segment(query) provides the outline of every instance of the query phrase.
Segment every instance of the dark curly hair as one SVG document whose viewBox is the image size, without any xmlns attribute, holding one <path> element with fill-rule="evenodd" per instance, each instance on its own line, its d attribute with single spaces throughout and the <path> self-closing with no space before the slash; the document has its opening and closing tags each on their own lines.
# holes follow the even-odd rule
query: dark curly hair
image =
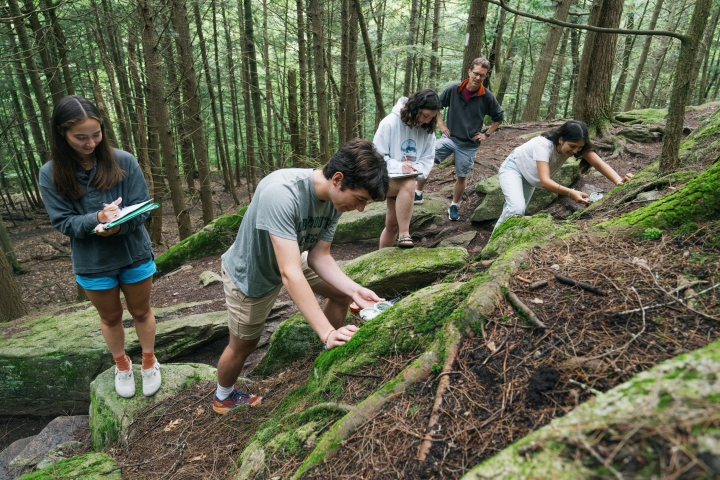
<svg viewBox="0 0 720 480">
<path fill-rule="evenodd" d="M 422 89 L 411 95 L 407 100 L 400 113 L 401 120 L 409 127 L 416 127 L 418 115 L 421 109 L 432 110 L 436 111 L 440 110 L 441 106 L 439 97 L 435 91 L 431 89 Z M 437 121 L 435 116 L 431 121 L 426 124 L 419 127 L 423 129 L 428 133 L 434 133 Z"/>
<path fill-rule="evenodd" d="M 594 148 L 589 138 L 588 126 L 584 122 L 577 120 L 571 120 L 556 128 L 543 133 L 542 136 L 552 141 L 555 146 L 559 145 L 559 139 L 561 138 L 565 141 L 574 141 L 583 140 L 584 144 L 580 151 L 576 154 L 576 158 L 581 156 L 588 151 L 594 151 Z M 580 165 L 581 173 L 585 173 L 590 169 L 591 165 L 582 157 Z"/>
<path fill-rule="evenodd" d="M 337 172 L 341 172 L 343 176 L 340 190 L 362 188 L 366 189 L 374 201 L 381 201 L 385 199 L 389 184 L 389 178 L 385 160 L 377 151 L 373 143 L 365 139 L 355 138 L 342 146 L 322 169 L 325 178 L 330 179 Z"/>
</svg>

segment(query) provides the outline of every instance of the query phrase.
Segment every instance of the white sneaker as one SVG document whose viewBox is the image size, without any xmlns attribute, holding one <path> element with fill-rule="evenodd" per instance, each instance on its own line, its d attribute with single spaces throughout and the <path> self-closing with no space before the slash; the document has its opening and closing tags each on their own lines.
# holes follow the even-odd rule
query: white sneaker
<svg viewBox="0 0 720 480">
<path fill-rule="evenodd" d="M 161 385 L 161 379 L 160 364 L 156 361 L 153 367 L 149 369 L 142 369 L 141 373 L 143 384 L 143 394 L 146 396 L 151 396 L 155 394 L 159 389 Z"/>
<path fill-rule="evenodd" d="M 135 394 L 135 383 L 132 368 L 132 361 L 130 360 L 130 370 L 126 371 L 119 371 L 117 367 L 115 367 L 115 389 L 119 396 L 126 398 L 132 398 Z"/>
</svg>

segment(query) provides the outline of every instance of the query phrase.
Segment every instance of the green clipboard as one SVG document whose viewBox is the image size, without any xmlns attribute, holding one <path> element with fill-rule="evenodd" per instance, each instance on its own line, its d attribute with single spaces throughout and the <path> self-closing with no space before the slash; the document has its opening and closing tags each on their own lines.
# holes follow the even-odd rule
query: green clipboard
<svg viewBox="0 0 720 480">
<path fill-rule="evenodd" d="M 160 204 L 153 202 L 149 202 L 136 209 L 120 218 L 111 222 L 106 223 L 103 227 L 107 230 L 113 228 L 122 224 L 134 218 L 147 212 L 155 209 L 160 207 Z M 95 234 L 94 228 L 90 233 Z"/>
</svg>

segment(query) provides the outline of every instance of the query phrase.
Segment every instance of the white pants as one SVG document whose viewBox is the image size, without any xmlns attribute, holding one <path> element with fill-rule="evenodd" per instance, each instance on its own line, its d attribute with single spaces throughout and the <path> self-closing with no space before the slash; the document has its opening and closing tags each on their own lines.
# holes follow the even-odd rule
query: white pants
<svg viewBox="0 0 720 480">
<path fill-rule="evenodd" d="M 514 215 L 524 215 L 526 208 L 530 201 L 534 192 L 535 187 L 526 180 L 518 168 L 514 157 L 511 153 L 502 164 L 498 172 L 500 185 L 505 198 L 505 203 L 501 214 L 494 228 L 495 229 L 500 225 L 505 218 Z"/>
</svg>

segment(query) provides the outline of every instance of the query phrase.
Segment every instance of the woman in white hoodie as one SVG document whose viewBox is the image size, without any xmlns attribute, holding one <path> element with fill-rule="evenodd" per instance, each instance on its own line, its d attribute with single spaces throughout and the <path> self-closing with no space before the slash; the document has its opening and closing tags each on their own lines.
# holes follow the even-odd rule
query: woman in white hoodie
<svg viewBox="0 0 720 480">
<path fill-rule="evenodd" d="M 433 89 L 423 89 L 407 97 L 400 98 L 390 114 L 381 121 L 373 141 L 377 150 L 385 158 L 390 179 L 387 200 L 387 213 L 385 227 L 380 238 L 380 248 L 391 247 L 397 242 L 397 246 L 403 248 L 413 248 L 413 243 L 409 230 L 413 207 L 416 179 L 427 179 L 434 162 L 436 115 L 440 107 L 440 99 Z"/>
</svg>

